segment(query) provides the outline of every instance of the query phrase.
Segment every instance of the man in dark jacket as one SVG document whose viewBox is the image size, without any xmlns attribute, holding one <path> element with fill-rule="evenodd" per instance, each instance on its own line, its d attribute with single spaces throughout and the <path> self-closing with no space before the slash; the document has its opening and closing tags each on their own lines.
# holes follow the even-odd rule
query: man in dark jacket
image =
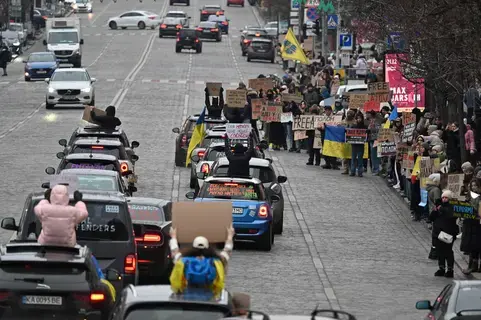
<svg viewBox="0 0 481 320">
<path fill-rule="evenodd" d="M 93 121 L 102 127 L 107 129 L 114 130 L 116 129 L 116 127 L 121 125 L 121 121 L 116 117 L 115 118 L 116 110 L 114 106 L 109 106 L 105 109 L 106 115 L 100 116 L 96 115 L 94 109 L 94 107 L 91 107 L 91 117 L 92 121 Z"/>
<path fill-rule="evenodd" d="M 1 76 L 7 76 L 7 70 L 6 72 L 7 65 L 10 61 L 11 63 L 12 57 L 11 52 L 7 46 L 0 40 L 0 68 L 4 69 L 3 70 L 3 75 Z"/>
<path fill-rule="evenodd" d="M 453 160 L 456 165 L 459 166 L 461 165 L 460 142 L 459 131 L 458 125 L 455 121 L 454 123 L 447 127 L 446 135 L 447 143 L 446 155 L 449 160 Z"/>
<path fill-rule="evenodd" d="M 307 91 L 304 95 L 304 99 L 306 102 L 307 107 L 310 108 L 314 105 L 318 105 L 320 101 L 320 97 L 318 93 L 314 89 L 313 85 L 311 84 L 310 83 L 307 87 Z"/>
<path fill-rule="evenodd" d="M 249 137 L 249 148 L 246 153 L 246 149 L 241 143 L 237 143 L 234 147 L 234 152 L 232 152 L 230 142 L 228 137 L 226 135 L 225 140 L 225 152 L 226 156 L 229 161 L 228 176 L 231 177 L 250 177 L 249 162 L 254 152 L 252 137 Z"/>
</svg>

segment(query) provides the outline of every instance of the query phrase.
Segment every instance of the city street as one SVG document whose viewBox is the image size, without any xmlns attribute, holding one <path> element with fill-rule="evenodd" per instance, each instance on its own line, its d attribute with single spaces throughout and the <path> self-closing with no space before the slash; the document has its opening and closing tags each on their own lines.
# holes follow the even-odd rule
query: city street
<svg viewBox="0 0 481 320">
<path fill-rule="evenodd" d="M 249 246 L 243 246 L 234 252 L 229 268 L 227 289 L 251 293 L 254 309 L 273 314 L 309 314 L 315 307 L 343 309 L 362 319 L 420 319 L 425 313 L 415 310 L 415 301 L 425 299 L 433 299 L 451 279 L 433 277 L 438 262 L 427 259 L 430 245 L 430 236 L 421 224 L 412 223 L 404 202 L 388 188 L 380 177 L 351 178 L 334 171 L 306 165 L 307 155 L 274 151 L 269 153 L 279 173 L 288 177 L 284 192 L 286 201 L 284 234 L 276 237 L 273 250 L 267 253 L 252 250 Z M 190 169 L 174 167 L 174 127 L 180 127 L 188 115 L 201 112 L 204 102 L 205 82 L 222 82 L 225 88 L 236 88 L 240 80 L 246 83 L 260 74 L 283 74 L 279 65 L 266 62 L 247 62 L 241 54 L 239 43 L 240 28 L 260 23 L 258 14 L 247 2 L 245 7 L 226 7 L 223 0 L 192 0 L 190 6 L 168 6 L 168 1 L 145 0 L 141 2 L 120 0 L 116 3 L 108 0 L 102 3 L 94 1 L 94 14 L 80 14 L 83 36 L 83 65 L 96 79 L 96 106 L 103 109 L 114 104 L 130 140 L 139 140 L 140 146 L 136 151 L 140 158 L 135 167 L 139 178 L 137 196 L 154 197 L 184 201 L 188 186 Z M 23 63 L 16 61 L 8 66 L 8 76 L 0 78 L 0 160 L 3 164 L 3 191 L 0 195 L 3 212 L 2 217 L 12 216 L 19 219 L 27 193 L 41 190 L 40 184 L 48 179 L 43 170 L 49 166 L 57 167 L 59 161 L 54 154 L 62 150 L 57 140 L 69 137 L 81 121 L 83 108 L 65 108 L 45 109 L 46 84 L 42 81 L 23 82 Z M 146 10 L 163 15 L 170 10 L 183 10 L 191 16 L 191 27 L 199 23 L 199 9 L 206 4 L 222 4 L 231 23 L 229 32 L 219 43 L 204 41 L 202 53 L 175 53 L 175 38 L 158 38 L 158 30 L 144 29 L 110 30 L 107 26 L 108 19 L 129 10 Z M 3 243 L 7 242 L 12 233 L 2 230 L 0 235 Z M 29 52 L 44 51 L 39 41 Z M 462 278 L 460 270 L 455 270 L 457 279 Z"/>
</svg>

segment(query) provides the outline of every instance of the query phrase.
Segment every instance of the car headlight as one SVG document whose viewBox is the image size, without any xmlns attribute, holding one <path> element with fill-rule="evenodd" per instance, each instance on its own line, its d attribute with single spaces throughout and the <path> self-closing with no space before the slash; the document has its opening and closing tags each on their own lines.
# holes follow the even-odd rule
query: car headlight
<svg viewBox="0 0 481 320">
<path fill-rule="evenodd" d="M 54 93 L 55 91 L 56 90 L 51 87 L 49 87 L 48 90 L 49 93 Z"/>
<path fill-rule="evenodd" d="M 73 9 L 77 9 L 78 8 L 76 4 L 73 4 L 72 7 Z"/>
<path fill-rule="evenodd" d="M 92 6 L 89 2 L 86 6 L 86 7 L 90 9 Z"/>
<path fill-rule="evenodd" d="M 91 90 L 91 88 L 85 88 L 80 90 L 85 93 L 89 93 Z"/>
</svg>

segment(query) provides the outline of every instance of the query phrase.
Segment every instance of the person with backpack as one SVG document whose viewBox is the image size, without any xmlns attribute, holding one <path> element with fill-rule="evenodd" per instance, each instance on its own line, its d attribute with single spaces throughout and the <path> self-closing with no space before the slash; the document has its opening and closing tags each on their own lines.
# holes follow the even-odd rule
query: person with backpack
<svg viewBox="0 0 481 320">
<path fill-rule="evenodd" d="M 226 270 L 233 248 L 233 239 L 235 232 L 232 224 L 227 230 L 227 236 L 223 250 L 219 252 L 213 247 L 210 246 L 208 239 L 202 236 L 195 237 L 191 247 L 181 250 L 180 251 L 177 239 L 177 233 L 175 228 L 171 228 L 170 234 L 171 238 L 170 243 L 171 256 L 173 257 L 174 266 L 170 276 L 170 280 L 172 291 L 176 293 L 190 293 L 200 288 L 204 294 L 206 289 L 212 292 L 213 296 L 218 296 L 224 288 L 224 282 Z"/>
</svg>

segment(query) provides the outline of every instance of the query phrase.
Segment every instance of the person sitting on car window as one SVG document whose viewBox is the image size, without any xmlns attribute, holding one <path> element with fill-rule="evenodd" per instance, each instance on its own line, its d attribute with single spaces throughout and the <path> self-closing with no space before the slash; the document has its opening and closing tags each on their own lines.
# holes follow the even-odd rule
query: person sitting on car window
<svg viewBox="0 0 481 320">
<path fill-rule="evenodd" d="M 115 130 L 117 126 L 121 126 L 121 120 L 120 122 L 119 118 L 115 117 L 116 111 L 115 107 L 113 106 L 109 106 L 105 109 L 106 115 L 99 116 L 94 112 L 95 107 L 91 107 L 91 111 L 90 114 L 92 121 L 93 121 L 100 126 L 106 129 Z"/>
<path fill-rule="evenodd" d="M 248 140 L 249 142 L 249 148 L 247 149 L 240 143 L 235 144 L 233 153 L 232 151 L 229 138 L 225 135 L 225 152 L 226 156 L 229 161 L 228 176 L 231 177 L 249 177 L 250 169 L 249 162 L 252 157 L 254 153 L 253 141 L 252 132 Z"/>
<path fill-rule="evenodd" d="M 80 223 L 88 218 L 88 212 L 85 204 L 82 200 L 82 193 L 75 191 L 74 198 L 76 202 L 75 206 L 70 206 L 68 190 L 65 185 L 56 185 L 51 189 L 47 189 L 45 193 L 45 199 L 42 200 L 35 206 L 34 211 L 41 224 L 42 228 L 38 241 L 40 244 L 47 245 L 76 246 L 76 226 Z"/>
<path fill-rule="evenodd" d="M 224 282 L 226 270 L 233 248 L 233 237 L 235 233 L 232 224 L 227 230 L 227 235 L 224 248 L 220 253 L 214 248 L 210 247 L 208 239 L 202 236 L 195 237 L 191 247 L 180 251 L 177 239 L 177 233 L 175 228 L 171 228 L 170 234 L 171 238 L 169 245 L 174 264 L 170 277 L 172 291 L 176 293 L 191 294 L 195 294 L 199 288 L 202 293 L 207 289 L 216 297 L 221 293 L 224 287 Z"/>
</svg>

